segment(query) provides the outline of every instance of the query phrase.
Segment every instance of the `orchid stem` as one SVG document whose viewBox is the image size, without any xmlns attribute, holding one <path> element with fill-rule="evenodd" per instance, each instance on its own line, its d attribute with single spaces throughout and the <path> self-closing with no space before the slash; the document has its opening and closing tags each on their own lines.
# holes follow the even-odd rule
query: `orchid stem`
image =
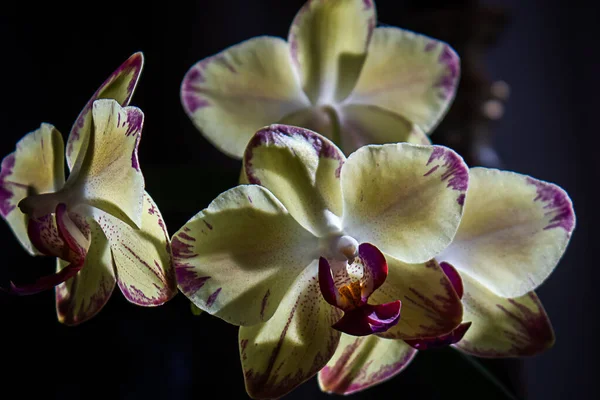
<svg viewBox="0 0 600 400">
<path fill-rule="evenodd" d="M 512 393 L 499 379 L 478 361 L 473 357 L 458 351 L 458 353 L 486 378 L 498 388 L 508 399 L 513 400 L 521 400 L 518 396 Z"/>
</svg>

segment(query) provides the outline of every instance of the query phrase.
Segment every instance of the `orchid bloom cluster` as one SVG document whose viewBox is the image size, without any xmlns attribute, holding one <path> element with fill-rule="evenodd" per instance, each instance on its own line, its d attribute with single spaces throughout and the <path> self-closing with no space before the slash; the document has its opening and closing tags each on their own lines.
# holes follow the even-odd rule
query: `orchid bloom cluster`
<svg viewBox="0 0 600 400">
<path fill-rule="evenodd" d="M 10 291 L 19 294 L 29 294 L 56 287 L 56 307 L 59 320 L 69 325 L 78 324 L 92 317 L 107 303 L 116 283 L 129 301 L 142 306 L 157 306 L 170 299 L 176 292 L 169 237 L 161 215 L 152 199 L 144 190 L 144 179 L 139 166 L 137 151 L 145 116 L 140 109 L 127 106 L 132 96 L 143 66 L 143 55 L 137 52 L 118 68 L 99 88 L 80 113 L 67 139 L 66 158 L 70 173 L 66 181 L 64 174 L 65 151 L 61 134 L 52 125 L 42 124 L 40 128 L 28 134 L 17 144 L 16 151 L 3 159 L 0 175 L 0 214 L 6 220 L 21 244 L 32 255 L 57 256 L 56 273 L 42 277 L 34 283 L 20 286 L 11 284 Z"/>
<path fill-rule="evenodd" d="M 16 151 L 3 159 L 0 175 L 0 213 L 29 254 L 57 257 L 56 272 L 28 285 L 11 285 L 11 293 L 28 294 L 55 287 L 58 319 L 73 326 L 94 316 L 108 300 L 116 283 L 129 301 L 142 306 L 160 305 L 175 295 L 177 286 L 196 308 L 239 326 L 239 350 L 247 392 L 253 398 L 279 398 L 317 374 L 322 391 L 348 395 L 384 381 L 401 372 L 420 350 L 449 346 L 479 357 L 513 357 L 537 355 L 554 344 L 553 328 L 535 292 L 555 268 L 566 249 L 576 224 L 570 197 L 558 186 L 511 172 L 467 166 L 459 155 L 447 147 L 431 145 L 427 136 L 447 110 L 455 94 L 459 72 L 459 59 L 447 44 L 396 28 L 376 28 L 375 4 L 370 0 L 309 0 L 295 17 L 287 41 L 266 36 L 249 40 L 193 65 L 181 85 L 181 101 L 188 115 L 209 141 L 228 155 L 242 159 L 241 184 L 223 193 L 170 237 L 157 207 L 146 192 L 137 154 L 143 122 L 142 110 L 128 106 L 142 69 L 143 55 L 135 53 L 104 82 L 81 112 L 67 139 L 66 158 L 70 173 L 65 180 L 62 135 L 47 123 L 18 142 Z"/>
</svg>

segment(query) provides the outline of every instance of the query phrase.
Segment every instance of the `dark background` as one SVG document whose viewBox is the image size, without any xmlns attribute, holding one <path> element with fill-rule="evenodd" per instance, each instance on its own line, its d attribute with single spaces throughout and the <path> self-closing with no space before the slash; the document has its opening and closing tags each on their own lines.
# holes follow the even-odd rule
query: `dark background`
<svg viewBox="0 0 600 400">
<path fill-rule="evenodd" d="M 139 156 L 148 189 L 160 208 L 172 233 L 220 193 L 236 184 L 240 163 L 221 154 L 204 140 L 185 115 L 179 101 L 179 86 L 184 73 L 197 61 L 245 39 L 264 34 L 286 37 L 292 18 L 304 0 L 223 0 L 187 2 L 88 2 L 80 6 L 15 4 L 0 9 L 0 89 L 1 156 L 11 153 L 18 139 L 44 122 L 51 122 L 66 136 L 81 108 L 104 79 L 133 52 L 143 50 L 147 62 L 132 104 L 140 107 L 147 116 Z M 495 45 L 489 48 L 480 67 L 491 80 L 505 79 L 512 88 L 503 119 L 493 124 L 493 144 L 506 168 L 559 184 L 571 194 L 579 220 L 571 245 L 556 271 L 538 292 L 556 329 L 557 344 L 543 355 L 522 361 L 492 361 L 484 363 L 515 392 L 528 399 L 600 399 L 596 370 L 599 304 L 596 286 L 600 276 L 594 255 L 600 218 L 596 194 L 600 172 L 597 153 L 600 76 L 598 7 L 575 2 L 485 1 L 506 8 L 510 19 Z M 63 326 L 56 321 L 52 291 L 24 298 L 0 294 L 2 370 L 0 374 L 0 398 L 12 395 L 67 399 L 106 397 L 117 399 L 222 397 L 246 399 L 238 354 L 236 328 L 208 315 L 193 317 L 182 294 L 161 308 L 147 309 L 128 304 L 117 289 L 106 307 L 95 318 L 74 329 Z M 502 394 L 454 350 L 422 352 L 404 374 L 352 398 L 469 399 L 503 399 Z M 2 261 L 0 284 L 6 287 L 9 279 L 26 280 L 53 269 L 54 260 L 29 257 L 13 238 L 5 223 L 0 230 Z M 415 2 L 379 0 L 377 4 L 380 23 L 410 26 L 412 12 L 435 12 L 441 4 L 463 11 L 465 2 Z M 329 398 L 320 393 L 314 378 L 286 398 Z M 460 22 L 446 22 L 450 30 Z"/>
</svg>

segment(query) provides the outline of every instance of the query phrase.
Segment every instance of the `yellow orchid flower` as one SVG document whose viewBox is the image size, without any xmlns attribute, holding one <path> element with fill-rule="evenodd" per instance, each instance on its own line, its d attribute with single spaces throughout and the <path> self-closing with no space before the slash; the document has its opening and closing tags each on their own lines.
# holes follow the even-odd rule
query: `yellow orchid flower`
<svg viewBox="0 0 600 400">
<path fill-rule="evenodd" d="M 367 388 L 391 378 L 403 370 L 420 350 L 452 345 L 460 351 L 480 357 L 517 357 L 538 355 L 554 344 L 554 334 L 550 321 L 534 291 L 553 271 L 565 251 L 575 226 L 575 215 L 568 194 L 558 186 L 515 173 L 483 168 L 472 168 L 463 216 L 456 235 L 450 245 L 435 258 L 450 280 L 464 307 L 463 322 L 453 332 L 437 337 L 408 340 L 389 340 L 400 337 L 384 333 L 379 337 L 359 338 L 343 334 L 335 355 L 319 373 L 319 383 L 322 390 L 339 394 L 349 394 Z"/>
<path fill-rule="evenodd" d="M 283 125 L 272 125 L 258 131 L 248 144 L 243 161 L 245 179 L 251 184 L 238 186 L 219 195 L 210 205 L 187 222 L 172 238 L 175 267 L 180 290 L 200 309 L 240 327 L 239 344 L 247 391 L 254 398 L 278 398 L 317 373 L 335 353 L 342 332 L 369 338 L 372 334 L 397 336 L 407 340 L 439 336 L 452 332 L 462 320 L 462 307 L 449 279 L 433 258 L 451 242 L 460 222 L 468 179 L 468 170 L 461 158 L 447 147 L 405 144 L 367 145 L 346 158 L 342 151 L 326 138 L 306 129 Z"/>
<path fill-rule="evenodd" d="M 430 132 L 446 112 L 454 97 L 459 77 L 459 57 L 446 43 L 394 27 L 376 27 L 375 3 L 371 0 L 311 0 L 304 5 L 293 20 L 287 42 L 279 38 L 266 36 L 254 38 L 233 46 L 194 65 L 186 74 L 181 85 L 181 99 L 184 109 L 195 125 L 212 144 L 231 157 L 241 158 L 252 133 L 261 127 L 276 122 L 308 128 L 329 137 L 348 154 L 366 144 L 379 144 L 404 141 L 420 144 L 430 144 L 423 132 Z"/>
<path fill-rule="evenodd" d="M 58 319 L 65 324 L 74 325 L 91 318 L 104 306 L 117 283 L 127 299 L 137 305 L 152 306 L 164 303 L 176 293 L 169 238 L 161 215 L 153 201 L 144 190 L 144 179 L 140 169 L 137 153 L 144 117 L 140 109 L 126 106 L 131 98 L 143 66 L 143 54 L 136 53 L 117 69 L 99 88 L 81 112 L 70 133 L 66 148 L 66 157 L 70 173 L 66 181 L 64 174 L 65 153 L 61 134 L 51 125 L 45 123 L 19 141 L 15 151 L 3 159 L 0 175 L 0 215 L 6 220 L 21 244 L 30 254 L 54 256 L 58 258 L 56 273 L 42 278 L 32 284 L 17 286 L 12 284 L 11 291 L 18 294 L 31 294 L 56 286 L 56 304 Z"/>
</svg>

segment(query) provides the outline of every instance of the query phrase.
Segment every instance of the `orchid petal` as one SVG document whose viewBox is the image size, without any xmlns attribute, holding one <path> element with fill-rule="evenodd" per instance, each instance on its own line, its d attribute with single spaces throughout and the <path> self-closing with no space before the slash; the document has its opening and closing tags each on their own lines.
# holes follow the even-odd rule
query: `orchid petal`
<svg viewBox="0 0 600 400">
<path fill-rule="evenodd" d="M 135 304 L 143 306 L 158 306 L 172 298 L 177 292 L 175 277 L 168 234 L 161 214 L 154 202 L 148 194 L 144 192 L 144 200 L 142 220 L 140 229 L 134 229 L 120 220 L 98 210 L 96 219 L 100 225 L 110 244 L 114 261 L 118 284 L 126 299 Z"/>
<path fill-rule="evenodd" d="M 95 316 L 107 302 L 113 291 L 115 284 L 115 274 L 110 246 L 101 228 L 95 221 L 90 219 L 89 222 L 91 242 L 83 266 L 75 276 L 56 287 L 56 307 L 58 320 L 67 325 L 77 325 Z M 63 270 L 66 266 L 66 262 L 58 258 L 57 271 Z"/>
<path fill-rule="evenodd" d="M 363 284 L 361 293 L 362 299 L 365 303 L 370 295 L 376 290 L 385 282 L 388 272 L 388 266 L 385 257 L 377 247 L 369 243 L 362 243 L 359 247 L 359 259 L 363 267 L 363 278 L 360 280 L 365 283 Z"/>
<path fill-rule="evenodd" d="M 402 316 L 397 324 L 378 336 L 395 339 L 411 339 L 434 338 L 451 332 L 462 322 L 463 312 L 461 302 L 451 283 L 434 259 L 424 264 L 406 264 L 385 253 L 388 264 L 388 275 L 384 284 L 370 296 L 370 300 L 374 303 L 384 303 L 397 300 L 402 301 Z"/>
<path fill-rule="evenodd" d="M 435 259 L 449 262 L 463 274 L 468 274 L 499 296 L 510 298 L 519 297 L 538 287 L 551 273 L 566 249 L 575 225 L 575 215 L 568 194 L 558 186 L 530 178 L 516 173 L 482 168 L 473 168 L 470 172 L 470 182 L 463 218 L 453 243 Z"/>
<path fill-rule="evenodd" d="M 464 336 L 472 324 L 471 322 L 467 322 L 461 324 L 455 329 L 451 332 L 447 334 L 434 338 L 407 340 L 405 342 L 412 347 L 418 350 L 422 350 L 443 348 L 456 343 L 463 339 Z"/>
<path fill-rule="evenodd" d="M 321 295 L 316 277 L 317 273 L 316 260 L 294 279 L 293 285 L 287 285 L 288 291 L 280 301 L 280 306 L 269 321 L 257 325 L 240 327 L 239 335 L 241 360 L 248 394 L 253 398 L 279 398 L 316 374 L 334 354 L 341 334 L 330 327 L 340 317 L 341 312 L 325 302 Z"/>
<path fill-rule="evenodd" d="M 447 44 L 412 32 L 392 27 L 374 29 L 366 61 L 359 79 L 354 90 L 346 102 L 353 104 L 372 104 L 397 114 L 418 125 L 425 132 L 429 134 L 448 109 L 456 92 L 460 70 L 459 58 Z"/>
<path fill-rule="evenodd" d="M 284 207 L 268 190 L 256 185 L 246 185 L 236 187 L 219 195 L 210 205 L 187 222 L 173 237 L 172 242 L 175 267 L 180 290 L 197 306 L 203 310 L 236 325 L 251 325 L 268 320 L 276 311 L 283 297 L 300 272 L 316 258 L 310 249 L 317 249 L 317 240 L 294 220 Z"/>
<path fill-rule="evenodd" d="M 67 141 L 66 155 L 69 168 L 73 168 L 82 144 L 87 141 L 92 127 L 92 117 L 91 112 L 94 101 L 98 99 L 114 99 L 122 106 L 127 106 L 132 97 L 143 68 L 144 58 L 142 53 L 139 52 L 134 54 L 115 70 L 96 91 L 81 112 L 72 128 Z"/>
<path fill-rule="evenodd" d="M 343 153 L 330 141 L 317 133 L 305 129 L 283 125 L 272 125 L 257 132 L 248 145 L 244 158 L 244 166 L 248 181 L 253 184 L 257 184 L 267 188 L 280 200 L 292 216 L 306 229 L 318 236 L 324 236 L 331 232 L 340 231 L 339 218 L 335 215 L 341 215 L 342 207 L 342 199 L 339 176 L 345 160 Z"/>
<path fill-rule="evenodd" d="M 62 136 L 52 125 L 42 124 L 39 129 L 26 135 L 17 143 L 16 151 L 5 157 L 2 161 L 0 175 L 0 216 L 6 220 L 22 246 L 32 255 L 39 254 L 27 236 L 28 217 L 17 207 L 21 200 L 30 195 L 53 192 L 61 188 L 65 181 L 64 172 L 64 146 Z"/>
<path fill-rule="evenodd" d="M 400 317 L 401 301 L 395 301 L 390 303 L 374 305 L 366 304 L 349 311 L 345 311 L 343 317 L 332 326 L 335 329 L 347 334 L 355 336 L 364 336 L 376 333 L 381 333 L 385 332 L 398 323 Z"/>
<path fill-rule="evenodd" d="M 472 321 L 472 325 L 465 335 L 463 339 L 453 346 L 463 351 L 481 357 L 509 357 L 532 356 L 540 353 L 550 348 L 554 343 L 554 333 L 549 319 L 540 301 L 534 292 L 530 292 L 518 298 L 507 299 L 496 295 L 474 279 L 463 274 L 463 280 L 465 291 L 463 302 L 465 312 L 464 316 L 465 320 Z"/>
<path fill-rule="evenodd" d="M 376 106 L 371 105 L 353 104 L 349 104 L 342 107 L 340 114 L 340 121 L 342 133 L 340 136 L 341 146 L 345 154 L 350 154 L 362 146 L 370 144 L 381 144 L 401 142 L 405 142 L 424 145 L 430 145 L 431 143 L 429 139 L 417 125 L 399 115 Z"/>
<path fill-rule="evenodd" d="M 328 363 L 318 374 L 319 387 L 325 392 L 346 395 L 361 391 L 386 381 L 393 377 L 405 369 L 418 352 L 409 346 L 401 340 L 393 340 L 381 338 L 373 335 L 365 337 L 358 337 L 342 334 L 338 347 L 334 355 Z"/>
<path fill-rule="evenodd" d="M 371 0 L 309 0 L 298 12 L 291 26 L 288 39 L 293 60 L 298 71 L 303 88 L 313 104 L 331 103 L 343 100 L 352 90 L 358 78 L 367 54 L 368 43 L 376 21 L 375 6 Z"/>
<path fill-rule="evenodd" d="M 423 146 L 401 143 L 375 146 L 371 145 L 359 149 L 349 157 L 342 170 L 341 179 L 344 202 L 343 226 L 345 232 L 360 242 L 375 243 L 381 251 L 408 263 L 422 263 L 434 257 L 450 243 L 459 225 L 468 181 L 468 170 L 461 157 L 451 150 L 440 146 Z"/>
<path fill-rule="evenodd" d="M 181 101 L 187 114 L 195 125 L 212 144 L 231 157 L 241 158 L 247 143 L 253 133 L 263 126 L 278 121 L 287 114 L 309 106 L 309 102 L 301 88 L 292 66 L 287 43 L 281 39 L 273 37 L 260 37 L 245 41 L 197 63 L 187 73 L 181 85 Z"/>
<path fill-rule="evenodd" d="M 133 107 L 122 108 L 115 100 L 95 100 L 92 109 L 92 114 L 94 127 L 89 138 L 85 151 L 80 151 L 77 161 L 65 186 L 65 194 L 79 198 L 86 203 L 137 227 L 141 225 L 144 183 L 144 179 L 139 167 L 137 149 L 141 134 L 144 116 L 140 109 Z"/>
</svg>

